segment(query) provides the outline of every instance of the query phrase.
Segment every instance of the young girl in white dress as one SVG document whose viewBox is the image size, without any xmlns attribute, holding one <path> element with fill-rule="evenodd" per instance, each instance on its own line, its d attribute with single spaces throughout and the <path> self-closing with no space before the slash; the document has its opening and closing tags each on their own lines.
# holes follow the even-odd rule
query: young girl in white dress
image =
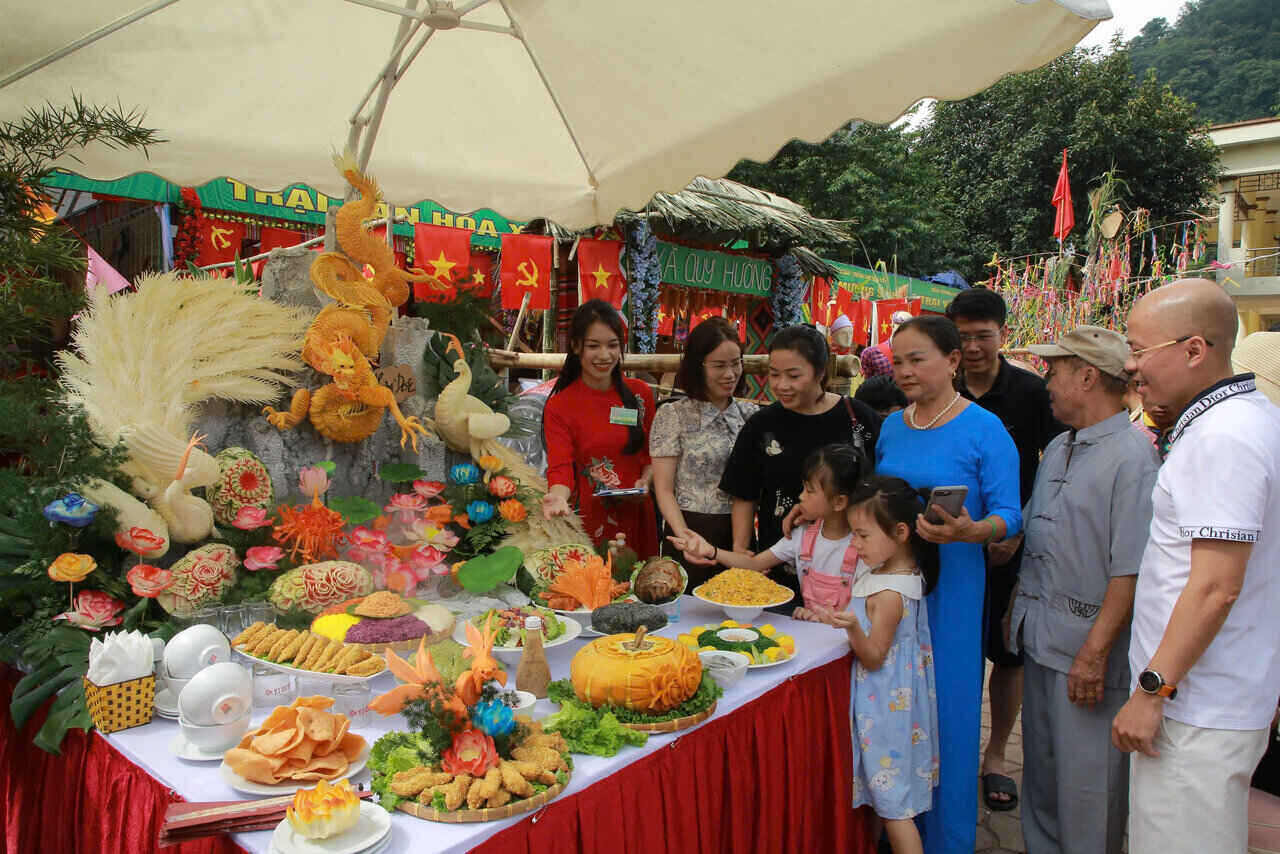
<svg viewBox="0 0 1280 854">
<path fill-rule="evenodd" d="M 924 541 L 915 530 L 915 521 L 925 510 L 925 500 L 908 484 L 899 478 L 873 477 L 856 490 L 849 500 L 848 519 L 854 545 L 871 570 L 856 579 L 848 610 L 820 615 L 832 625 L 845 630 L 856 659 L 851 688 L 854 741 L 853 807 L 869 804 L 882 822 L 894 854 L 918 854 L 923 851 L 921 837 L 912 818 L 929 810 L 939 775 L 933 652 L 924 597 L 937 581 L 939 564 L 938 547 Z"/>
</svg>

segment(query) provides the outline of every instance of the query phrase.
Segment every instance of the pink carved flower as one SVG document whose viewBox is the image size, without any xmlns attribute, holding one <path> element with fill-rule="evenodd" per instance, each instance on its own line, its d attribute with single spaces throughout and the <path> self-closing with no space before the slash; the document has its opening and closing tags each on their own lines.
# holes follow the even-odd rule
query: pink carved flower
<svg viewBox="0 0 1280 854">
<path fill-rule="evenodd" d="M 173 581 L 173 572 L 156 566 L 140 563 L 128 571 L 126 578 L 134 594 L 143 598 L 154 598 L 172 585 Z"/>
<path fill-rule="evenodd" d="M 329 479 L 327 473 L 322 469 L 316 466 L 310 466 L 301 469 L 299 473 L 299 487 L 302 494 L 309 497 L 317 496 L 326 492 L 329 487 Z"/>
<path fill-rule="evenodd" d="M 412 538 L 423 544 L 428 544 L 447 552 L 457 545 L 459 537 L 447 528 L 439 527 L 428 520 L 422 519 L 412 523 L 409 530 Z"/>
<path fill-rule="evenodd" d="M 53 620 L 65 620 L 77 626 L 92 631 L 121 624 L 123 618 L 119 616 L 126 606 L 103 591 L 94 590 L 84 590 L 75 597 L 73 610 L 56 615 Z"/>
<path fill-rule="evenodd" d="M 406 516 L 411 517 L 426 510 L 428 505 L 425 497 L 416 493 L 398 493 L 392 495 L 384 509 L 388 513 L 402 514 L 402 519 Z"/>
<path fill-rule="evenodd" d="M 270 570 L 277 569 L 277 565 L 284 555 L 284 550 L 278 547 L 270 546 L 258 546 L 247 549 L 243 563 L 244 567 L 249 571 Z"/>
<path fill-rule="evenodd" d="M 413 482 L 413 488 L 416 493 L 428 499 L 434 498 L 440 495 L 443 491 L 445 487 L 444 483 L 436 481 L 418 480 Z"/>
<path fill-rule="evenodd" d="M 260 507 L 247 506 L 239 509 L 232 523 L 234 527 L 247 531 L 253 530 L 267 526 L 271 524 L 266 510 Z"/>
<path fill-rule="evenodd" d="M 385 532 L 369 528 L 365 526 L 357 526 L 348 535 L 348 540 L 352 545 L 372 549 L 381 549 L 390 544 Z"/>
<path fill-rule="evenodd" d="M 410 596 L 417 584 L 418 578 L 412 570 L 400 562 L 393 559 L 393 562 L 389 561 L 385 576 L 386 588 L 403 596 Z"/>
<path fill-rule="evenodd" d="M 419 581 L 427 579 L 431 574 L 448 574 L 450 568 L 444 564 L 446 553 L 432 546 L 421 544 L 414 548 L 407 557 L 407 564 Z"/>
</svg>

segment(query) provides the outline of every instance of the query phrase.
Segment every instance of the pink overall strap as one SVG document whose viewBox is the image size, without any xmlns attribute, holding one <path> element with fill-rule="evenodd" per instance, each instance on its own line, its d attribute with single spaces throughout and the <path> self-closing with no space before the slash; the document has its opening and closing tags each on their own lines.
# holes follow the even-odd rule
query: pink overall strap
<svg viewBox="0 0 1280 854">
<path fill-rule="evenodd" d="M 840 570 L 841 575 L 846 581 L 851 580 L 855 577 L 856 571 L 856 566 L 859 560 L 859 552 L 851 536 L 851 541 L 843 556 L 842 563 Z"/>
<path fill-rule="evenodd" d="M 819 519 L 807 526 L 802 535 L 801 546 L 797 563 L 797 569 L 798 573 L 802 572 L 800 565 L 801 562 L 811 562 L 813 558 L 816 542 L 822 528 L 822 520 Z"/>
</svg>

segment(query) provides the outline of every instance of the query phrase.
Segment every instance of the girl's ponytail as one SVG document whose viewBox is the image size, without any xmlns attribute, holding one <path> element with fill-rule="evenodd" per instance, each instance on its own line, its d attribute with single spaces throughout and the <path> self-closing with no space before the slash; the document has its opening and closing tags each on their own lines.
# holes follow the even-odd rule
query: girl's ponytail
<svg viewBox="0 0 1280 854">
<path fill-rule="evenodd" d="M 927 595 L 935 588 L 940 574 L 940 554 L 938 545 L 927 541 L 919 534 L 916 525 L 916 518 L 925 512 L 929 489 L 917 490 L 900 478 L 875 476 L 862 483 L 850 502 L 850 506 L 859 505 L 866 507 L 882 530 L 890 535 L 898 523 L 906 524 L 910 532 L 908 544 L 924 581 L 924 591 Z"/>
</svg>

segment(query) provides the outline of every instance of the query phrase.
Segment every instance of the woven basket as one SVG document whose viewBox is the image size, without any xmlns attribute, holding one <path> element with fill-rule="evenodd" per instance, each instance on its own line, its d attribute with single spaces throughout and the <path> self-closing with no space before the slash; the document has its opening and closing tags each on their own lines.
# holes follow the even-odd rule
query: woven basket
<svg viewBox="0 0 1280 854">
<path fill-rule="evenodd" d="M 102 686 L 97 685 L 83 677 L 86 703 L 95 726 L 100 732 L 110 733 L 149 723 L 154 710 L 155 678 L 153 674 L 136 679 Z"/>
<path fill-rule="evenodd" d="M 404 801 L 396 805 L 397 809 L 426 820 L 444 823 L 469 823 L 493 821 L 503 819 L 540 808 L 560 794 L 567 785 L 557 783 L 542 792 L 528 798 L 511 802 L 501 807 L 476 809 L 461 809 L 450 812 L 440 811 L 412 800 Z"/>
<path fill-rule="evenodd" d="M 623 723 L 622 726 L 634 730 L 651 733 L 668 733 L 675 732 L 690 728 L 712 716 L 716 710 L 719 701 L 712 703 L 710 707 L 696 714 L 670 720 L 651 723 Z"/>
</svg>

